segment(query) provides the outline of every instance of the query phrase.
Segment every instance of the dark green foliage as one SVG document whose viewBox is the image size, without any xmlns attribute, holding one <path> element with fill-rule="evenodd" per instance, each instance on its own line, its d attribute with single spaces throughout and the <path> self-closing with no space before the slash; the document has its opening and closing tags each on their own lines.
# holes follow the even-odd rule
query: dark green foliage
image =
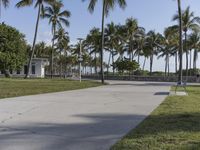
<svg viewBox="0 0 200 150">
<path fill-rule="evenodd" d="M 139 64 L 134 60 L 133 61 L 127 60 L 119 60 L 115 62 L 115 66 L 118 71 L 122 73 L 125 71 L 130 71 L 128 72 L 136 70 L 139 68 Z"/>
<path fill-rule="evenodd" d="M 200 69 L 188 69 L 189 75 L 191 76 L 195 76 L 200 75 Z M 183 76 L 186 76 L 187 72 L 187 70 L 183 70 Z M 177 73 L 178 75 L 178 72 Z"/>
<path fill-rule="evenodd" d="M 134 73 L 134 75 L 139 76 L 148 76 L 149 75 L 149 71 L 147 70 L 136 70 Z"/>
<path fill-rule="evenodd" d="M 24 35 L 19 32 L 19 31 L 12 27 L 4 24 L 1 24 L 0 27 L 0 70 L 2 70 L 6 72 L 8 72 L 8 70 L 16 70 L 20 68 L 25 63 L 27 56 L 27 47 L 26 42 L 24 39 Z"/>
</svg>

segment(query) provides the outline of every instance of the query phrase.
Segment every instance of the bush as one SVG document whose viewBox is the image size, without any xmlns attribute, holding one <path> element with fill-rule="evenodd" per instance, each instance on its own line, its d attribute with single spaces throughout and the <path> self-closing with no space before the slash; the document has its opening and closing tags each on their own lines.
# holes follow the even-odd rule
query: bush
<svg viewBox="0 0 200 150">
<path fill-rule="evenodd" d="M 188 76 L 195 76 L 200 74 L 200 69 L 188 69 Z M 185 75 L 187 74 L 185 68 L 183 71 L 183 76 L 187 76 Z M 179 72 L 178 70 L 177 75 Z"/>
<path fill-rule="evenodd" d="M 135 61 L 125 60 L 119 60 L 117 61 L 116 61 L 114 65 L 115 65 L 116 69 L 121 73 L 124 73 L 125 71 L 130 72 L 138 69 L 139 68 L 139 64 L 134 60 Z"/>
<path fill-rule="evenodd" d="M 149 72 L 148 70 L 136 70 L 134 73 L 134 75 L 139 76 L 148 76 Z"/>
</svg>

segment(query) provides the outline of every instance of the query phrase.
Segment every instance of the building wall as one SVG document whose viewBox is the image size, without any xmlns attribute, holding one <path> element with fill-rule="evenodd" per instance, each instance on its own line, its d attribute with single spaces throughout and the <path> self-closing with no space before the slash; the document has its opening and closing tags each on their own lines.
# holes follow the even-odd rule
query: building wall
<svg viewBox="0 0 200 150">
<path fill-rule="evenodd" d="M 38 60 L 34 60 L 33 59 L 31 68 L 30 73 L 30 77 L 37 78 L 44 78 L 45 76 L 45 66 L 48 65 L 48 62 L 44 61 L 41 59 L 36 59 Z M 26 72 L 25 71 L 25 66 L 28 66 L 26 65 L 22 67 L 20 71 L 20 74 L 17 74 L 17 71 L 13 71 L 11 75 L 14 77 L 24 77 Z M 34 73 L 32 69 L 32 66 L 35 66 L 35 74 L 31 74 Z M 0 73 L 0 77 L 4 76 L 4 74 L 1 74 L 1 71 Z"/>
</svg>

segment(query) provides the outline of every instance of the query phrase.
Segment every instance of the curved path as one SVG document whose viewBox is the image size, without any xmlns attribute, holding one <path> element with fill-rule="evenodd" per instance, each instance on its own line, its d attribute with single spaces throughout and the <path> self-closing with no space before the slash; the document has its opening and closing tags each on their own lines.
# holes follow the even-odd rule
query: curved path
<svg viewBox="0 0 200 150">
<path fill-rule="evenodd" d="M 167 95 L 171 85 L 167 83 L 159 83 L 123 81 L 109 81 L 110 85 L 87 89 L 72 91 L 21 97 L 0 100 L 0 149 L 3 150 L 106 150 L 129 131 L 137 125 L 161 103 Z"/>
</svg>

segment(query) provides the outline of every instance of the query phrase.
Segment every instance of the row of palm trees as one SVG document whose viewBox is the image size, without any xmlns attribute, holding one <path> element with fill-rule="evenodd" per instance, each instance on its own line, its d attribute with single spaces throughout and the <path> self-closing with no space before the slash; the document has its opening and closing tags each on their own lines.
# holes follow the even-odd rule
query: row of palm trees
<svg viewBox="0 0 200 150">
<path fill-rule="evenodd" d="M 166 28 L 163 34 L 157 33 L 153 31 L 146 32 L 144 28 L 139 26 L 137 20 L 133 18 L 127 18 L 125 25 L 117 25 L 112 22 L 106 25 L 105 30 L 104 50 L 109 54 L 108 62 L 103 62 L 103 66 L 107 68 L 107 72 L 109 72 L 111 67 L 114 75 L 116 70 L 114 65 L 117 60 L 121 60 L 125 58 L 129 59 L 131 61 L 137 60 L 138 64 L 142 64 L 140 58 L 143 57 L 144 61 L 142 67 L 143 71 L 147 59 L 150 59 L 150 76 L 152 73 L 154 61 L 155 56 L 159 58 L 164 57 L 165 59 L 165 76 L 170 75 L 170 59 L 171 57 L 175 58 L 175 72 L 178 72 L 178 68 L 179 56 L 178 58 L 179 50 L 179 38 L 178 26 L 174 25 Z M 90 73 L 93 67 L 96 75 L 98 72 L 98 68 L 101 68 L 101 31 L 97 28 L 92 28 L 83 42 L 83 67 L 90 67 Z M 183 51 L 185 52 L 187 59 L 186 60 L 186 64 L 189 64 L 188 68 L 186 67 L 187 72 L 193 68 L 196 69 L 196 64 L 199 48 L 200 50 L 200 39 L 198 17 L 194 17 L 194 15 L 185 15 L 191 17 L 186 20 L 189 20 L 192 28 L 188 28 L 188 30 L 191 30 L 184 41 L 184 45 L 187 45 L 187 49 Z M 63 52 L 63 54 L 68 54 L 65 61 L 69 62 L 68 60 L 72 58 L 76 61 L 72 61 L 70 65 L 74 66 L 78 65 L 78 58 L 80 47 L 79 43 L 70 47 L 68 46 L 66 50 L 68 52 Z M 188 14 L 193 14 L 188 7 L 184 12 L 183 15 L 184 17 L 186 12 Z M 191 56 L 193 51 L 194 52 L 193 61 Z M 69 56 L 70 52 L 72 54 Z M 64 64 L 66 62 L 61 62 Z M 187 54 L 190 53 L 190 55 Z"/>
<path fill-rule="evenodd" d="M 170 57 L 174 56 L 175 60 L 175 72 L 178 72 L 178 64 L 179 56 L 178 58 L 179 44 L 179 34 L 178 30 L 179 26 L 175 25 L 169 27 L 165 29 L 163 35 L 154 31 L 150 31 L 146 33 L 144 28 L 139 26 L 137 20 L 129 17 L 124 25 L 116 25 L 112 22 L 106 26 L 105 31 L 105 44 L 104 48 L 109 54 L 109 58 L 106 66 L 113 66 L 113 71 L 115 70 L 114 66 L 115 58 L 120 59 L 124 59 L 124 57 L 128 57 L 130 61 L 136 60 L 140 65 L 140 57 L 144 57 L 144 61 L 142 69 L 144 70 L 145 63 L 147 59 L 150 59 L 150 74 L 152 74 L 153 62 L 155 56 L 158 56 L 158 58 L 165 57 L 165 75 L 169 75 L 170 69 L 169 65 Z M 185 36 L 184 45 L 187 45 L 187 48 L 183 49 L 186 54 L 186 69 L 188 73 L 188 68 L 192 69 L 192 59 L 191 55 L 193 50 L 194 52 L 193 68 L 196 69 L 196 64 L 198 53 L 200 47 L 199 42 L 199 26 L 198 17 L 194 17 L 193 12 L 190 12 L 189 6 L 183 13 L 183 18 L 189 21 L 189 23 L 185 22 L 182 26 L 185 26 L 185 23 L 189 26 L 187 30 L 191 30 L 189 35 Z M 86 52 L 95 59 L 99 56 L 101 56 L 101 33 L 99 28 L 93 28 L 87 36 L 84 42 L 84 47 Z M 189 61 L 189 57 L 188 53 L 190 53 L 190 67 L 188 65 Z M 95 71 L 97 74 L 96 67 L 95 66 Z M 185 18 L 185 16 L 189 17 L 190 18 Z M 184 15 L 189 14 L 191 15 Z"/>
<path fill-rule="evenodd" d="M 150 59 L 150 71 L 152 73 L 153 59 L 158 52 L 162 53 L 159 57 L 166 56 L 165 61 L 166 59 L 165 71 L 169 63 L 169 55 L 171 55 L 171 50 L 176 51 L 174 55 L 179 55 L 179 60 L 180 64 L 179 69 L 179 78 L 181 78 L 182 62 L 182 46 L 183 42 L 182 35 L 182 30 L 184 33 L 184 51 L 186 52 L 187 64 L 186 68 L 188 71 L 188 60 L 189 44 L 187 37 L 191 37 L 194 41 L 194 35 L 187 36 L 187 34 L 192 31 L 198 37 L 197 29 L 199 24 L 199 18 L 194 16 L 190 11 L 189 6 L 183 14 L 181 8 L 180 0 L 177 0 L 178 4 L 178 14 L 174 16 L 174 20 L 178 20 L 180 24 L 167 28 L 163 37 L 161 34 L 150 31 L 146 34 L 144 28 L 138 26 L 137 20 L 131 18 L 127 20 L 126 25 L 114 25 L 114 23 L 109 24 L 105 30 L 104 23 L 105 18 L 109 15 L 110 10 L 113 10 L 118 3 L 120 8 L 125 9 L 126 5 L 126 0 L 102 0 L 102 24 L 101 33 L 98 29 L 94 28 L 87 37 L 85 42 L 88 50 L 99 51 L 100 60 L 101 66 L 101 71 L 102 83 L 104 83 L 104 66 L 103 59 L 104 49 L 110 52 L 110 61 L 112 59 L 112 64 L 114 61 L 114 56 L 118 54 L 122 60 L 123 59 L 124 51 L 126 51 L 128 55 L 130 60 L 133 60 L 136 55 L 138 58 L 138 63 L 140 60 L 140 56 L 143 56 Z M 38 10 L 35 32 L 33 43 L 31 47 L 31 52 L 28 69 L 30 70 L 31 61 L 35 53 L 35 45 L 36 45 L 38 29 L 40 18 L 47 18 L 52 27 L 52 40 L 51 63 L 51 77 L 53 74 L 53 65 L 54 55 L 55 49 L 60 49 L 60 58 L 62 54 L 61 50 L 62 51 L 67 49 L 69 41 L 68 35 L 65 31 L 63 27 L 69 26 L 68 18 L 70 17 L 70 12 L 66 10 L 62 11 L 63 5 L 62 1 L 56 0 L 20 0 L 16 5 L 17 8 L 34 5 Z M 90 13 L 93 13 L 98 0 L 89 0 L 89 4 L 88 9 Z M 10 0 L 0 0 L 1 4 L 6 8 L 9 4 Z M 199 52 L 196 49 L 196 44 L 192 43 L 195 48 L 190 48 L 190 52 L 194 49 L 196 54 Z M 95 40 L 94 36 L 99 38 L 99 34 L 101 39 Z M 28 72 L 25 78 L 29 77 L 29 71 Z M 177 42 L 178 36 L 179 38 L 179 42 Z M 179 51 L 177 52 L 178 47 L 179 47 Z M 96 51 L 94 55 L 97 55 Z M 197 55 L 194 56 L 197 58 Z M 109 61 L 108 67 L 110 63 Z"/>
</svg>

